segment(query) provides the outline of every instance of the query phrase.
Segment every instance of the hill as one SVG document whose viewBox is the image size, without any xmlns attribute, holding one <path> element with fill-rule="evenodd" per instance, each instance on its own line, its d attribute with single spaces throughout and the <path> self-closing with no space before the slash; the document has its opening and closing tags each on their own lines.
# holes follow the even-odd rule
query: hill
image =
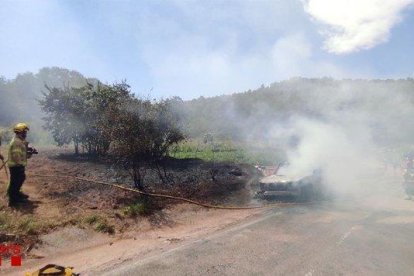
<svg viewBox="0 0 414 276">
<path fill-rule="evenodd" d="M 289 80 L 278 82 L 249 91 L 210 98 L 201 97 L 184 103 L 184 112 L 188 134 L 192 137 L 201 137 L 207 133 L 212 133 L 218 136 L 231 138 L 237 140 L 261 140 L 268 139 L 275 135 L 275 128 L 280 129 L 286 128 L 295 120 L 300 118 L 337 124 L 342 124 L 346 121 L 351 121 L 355 124 L 361 124 L 374 135 L 378 143 L 399 143 L 409 141 L 414 133 L 414 126 L 409 120 L 414 114 L 414 79 L 384 80 L 335 80 L 330 78 L 314 79 L 297 78 Z"/>
</svg>

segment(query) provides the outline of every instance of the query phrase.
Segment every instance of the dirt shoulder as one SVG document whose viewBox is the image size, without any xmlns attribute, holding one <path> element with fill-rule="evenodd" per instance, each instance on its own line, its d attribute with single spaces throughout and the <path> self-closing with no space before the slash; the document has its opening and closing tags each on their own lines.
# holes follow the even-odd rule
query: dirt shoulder
<svg viewBox="0 0 414 276">
<path fill-rule="evenodd" d="M 0 171 L 0 243 L 8 242 L 21 244 L 23 253 L 23 266 L 19 269 L 3 265 L 0 269 L 2 273 L 18 273 L 38 268 L 45 264 L 54 263 L 75 267 L 79 271 L 87 271 L 93 267 L 108 265 L 115 261 L 119 261 L 136 256 L 146 255 L 152 252 L 176 246 L 180 243 L 197 238 L 223 228 L 260 212 L 259 210 L 213 210 L 174 201 L 152 200 L 150 204 L 142 205 L 142 198 L 132 193 L 59 176 L 70 175 L 103 181 L 128 183 L 128 176 L 116 173 L 110 162 L 96 162 L 89 160 L 62 158 L 62 150 L 50 149 L 43 149 L 39 155 L 33 157 L 27 168 L 27 180 L 23 187 L 23 191 L 30 195 L 30 201 L 16 208 L 8 208 L 5 193 L 7 180 L 4 172 Z M 170 175 L 176 179 L 174 184 L 166 187 L 148 177 L 150 181 L 154 181 L 156 190 L 162 193 L 187 197 L 207 203 L 244 206 L 251 203 L 250 191 L 246 187 L 253 176 L 247 167 L 225 164 L 209 164 L 194 160 L 172 163 L 169 169 Z M 57 177 L 41 177 L 50 174 Z"/>
<path fill-rule="evenodd" d="M 150 256 L 174 248 L 230 226 L 262 212 L 258 210 L 211 210 L 186 204 L 180 204 L 172 206 L 165 211 L 174 222 L 174 226 L 164 226 L 156 228 L 147 225 L 147 230 L 135 231 L 130 231 L 118 236 L 111 236 L 73 227 L 67 227 L 42 237 L 43 245 L 31 251 L 32 257 L 23 260 L 23 265 L 20 269 L 10 268 L 3 270 L 2 275 L 18 275 L 26 271 L 33 271 L 47 264 L 52 263 L 75 267 L 75 271 L 87 276 L 89 271 L 99 268 L 104 269 L 131 259 L 138 259 Z"/>
</svg>

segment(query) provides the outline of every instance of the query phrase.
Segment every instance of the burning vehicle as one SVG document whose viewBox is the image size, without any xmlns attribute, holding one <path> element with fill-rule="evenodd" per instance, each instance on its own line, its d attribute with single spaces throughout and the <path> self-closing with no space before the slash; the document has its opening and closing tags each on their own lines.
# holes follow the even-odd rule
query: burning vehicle
<svg viewBox="0 0 414 276">
<path fill-rule="evenodd" d="M 280 166 L 279 165 L 272 175 L 266 175 L 266 171 L 269 171 L 269 168 L 257 167 L 263 176 L 259 181 L 259 190 L 256 194 L 256 197 L 268 200 L 289 200 L 308 201 L 316 198 L 320 198 L 322 194 L 322 179 L 320 170 L 315 170 L 311 175 L 295 178 L 284 175 L 277 174 Z"/>
</svg>

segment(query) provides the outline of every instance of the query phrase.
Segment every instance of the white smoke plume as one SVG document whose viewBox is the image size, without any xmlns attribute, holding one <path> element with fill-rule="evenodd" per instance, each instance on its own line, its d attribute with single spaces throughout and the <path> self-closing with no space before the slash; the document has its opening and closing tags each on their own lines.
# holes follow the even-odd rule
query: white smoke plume
<svg viewBox="0 0 414 276">
<path fill-rule="evenodd" d="M 383 166 L 381 162 L 380 154 L 371 139 L 367 129 L 363 124 L 348 125 L 329 122 L 324 122 L 302 118 L 297 120 L 292 126 L 292 131 L 299 135 L 301 140 L 296 149 L 289 151 L 287 157 L 290 165 L 282 169 L 280 173 L 288 175 L 295 179 L 312 174 L 314 170 L 321 170 L 323 181 L 330 191 L 339 194 L 360 194 L 366 191 L 372 192 L 378 179 L 376 177 Z"/>
<path fill-rule="evenodd" d="M 282 124 L 276 120 L 267 135 L 267 139 L 279 142 L 285 150 L 287 164 L 280 169 L 279 174 L 285 175 L 294 179 L 298 179 L 312 174 L 314 170 L 320 170 L 324 183 L 330 191 L 338 195 L 345 195 L 362 196 L 373 193 L 386 194 L 402 192 L 402 175 L 399 169 L 402 161 L 402 154 L 406 153 L 406 146 L 411 145 L 414 132 L 414 126 L 409 118 L 414 117 L 414 108 L 411 97 L 386 81 L 365 82 L 359 87 L 358 82 L 348 83 L 344 82 L 331 88 L 316 85 L 307 89 L 301 94 L 308 107 L 319 112 L 318 116 L 305 116 L 298 113 Z M 400 80 L 400 88 L 413 82 Z M 292 137 L 297 141 L 291 146 L 290 141 Z"/>
</svg>

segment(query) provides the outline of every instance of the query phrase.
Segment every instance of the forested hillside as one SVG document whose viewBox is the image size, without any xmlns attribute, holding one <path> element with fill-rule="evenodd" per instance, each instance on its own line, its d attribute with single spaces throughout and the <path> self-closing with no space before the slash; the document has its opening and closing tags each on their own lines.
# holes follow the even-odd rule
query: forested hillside
<svg viewBox="0 0 414 276">
<path fill-rule="evenodd" d="M 270 139 L 275 126 L 282 127 L 301 117 L 311 119 L 325 121 L 333 125 L 337 121 L 347 120 L 363 123 L 364 127 L 369 128 L 376 141 L 383 143 L 396 142 L 407 142 L 414 132 L 414 124 L 410 120 L 414 115 L 414 79 L 384 80 L 336 80 L 329 78 L 315 79 L 295 78 L 289 80 L 278 82 L 256 89 L 230 95 L 225 95 L 208 98 L 202 97 L 188 101 L 181 101 L 177 96 L 176 100 L 186 133 L 189 138 L 202 138 L 208 135 L 237 141 Z M 18 121 L 25 121 L 38 128 L 45 123 L 40 119 L 45 116 L 41 112 L 38 101 L 47 88 L 81 87 L 88 83 L 97 83 L 98 79 L 88 79 L 78 72 L 60 68 L 43 68 L 36 74 L 30 72 L 18 75 L 15 79 L 9 80 L 0 77 L 0 127 L 7 127 Z"/>
<path fill-rule="evenodd" d="M 88 79 L 78 72 L 62 68 L 54 67 L 50 68 L 46 67 L 39 70 L 36 74 L 29 72 L 17 75 L 15 79 L 9 80 L 0 76 L 0 127 L 8 128 L 13 124 L 17 122 L 22 121 L 29 123 L 32 127 L 33 132 L 37 134 L 33 136 L 38 137 L 43 130 L 40 129 L 43 123 L 42 119 L 43 115 L 41 112 L 40 107 L 37 101 L 41 98 L 42 92 L 47 91 L 45 86 L 58 88 L 67 87 L 80 87 L 84 85 L 88 82 L 96 83 L 97 79 Z"/>
<path fill-rule="evenodd" d="M 229 137 L 233 139 L 257 139 L 264 138 L 275 125 L 282 126 L 298 118 L 304 118 L 325 121 L 333 124 L 337 121 L 349 120 L 350 122 L 359 123 L 364 120 L 363 125 L 372 130 L 373 135 L 377 134 L 377 142 L 399 142 L 408 140 L 414 132 L 414 125 L 411 120 L 414 115 L 414 79 L 386 80 L 336 80 L 328 78 L 314 79 L 297 78 L 275 83 L 268 86 L 262 86 L 258 89 L 230 95 L 207 98 L 202 97 L 184 103 L 187 123 L 187 130 L 190 136 L 196 137 L 211 133 L 217 136 Z"/>
</svg>

